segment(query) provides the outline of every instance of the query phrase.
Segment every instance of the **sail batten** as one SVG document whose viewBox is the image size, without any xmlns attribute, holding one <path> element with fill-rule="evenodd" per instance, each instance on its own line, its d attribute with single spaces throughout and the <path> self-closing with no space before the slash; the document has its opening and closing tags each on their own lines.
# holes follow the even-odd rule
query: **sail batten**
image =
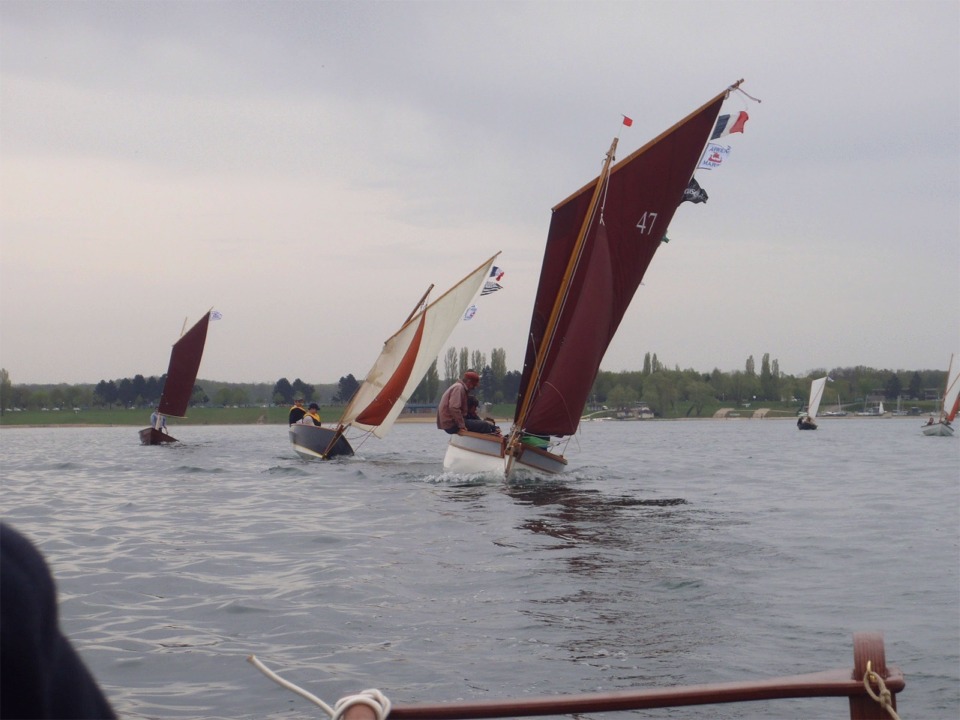
<svg viewBox="0 0 960 720">
<path fill-rule="evenodd" d="M 670 223 L 701 157 L 727 92 L 723 92 L 619 163 L 606 165 L 607 171 L 554 207 L 531 322 L 514 423 L 530 434 L 565 436 L 574 433 L 604 355 Z M 596 203 L 602 191 L 604 202 L 602 220 Z"/>
<path fill-rule="evenodd" d="M 157 410 L 158 414 L 174 417 L 185 417 L 199 369 L 204 349 L 211 314 L 209 311 L 173 345 L 163 390 Z"/>
</svg>

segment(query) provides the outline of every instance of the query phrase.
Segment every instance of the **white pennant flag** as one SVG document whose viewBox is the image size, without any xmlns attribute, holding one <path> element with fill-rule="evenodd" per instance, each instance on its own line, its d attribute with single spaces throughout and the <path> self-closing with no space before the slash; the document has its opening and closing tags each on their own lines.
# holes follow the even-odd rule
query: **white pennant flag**
<svg viewBox="0 0 960 720">
<path fill-rule="evenodd" d="M 697 169 L 713 169 L 719 167 L 722 163 L 729 155 L 731 150 L 731 146 L 725 146 L 709 142 L 699 165 Z"/>
</svg>

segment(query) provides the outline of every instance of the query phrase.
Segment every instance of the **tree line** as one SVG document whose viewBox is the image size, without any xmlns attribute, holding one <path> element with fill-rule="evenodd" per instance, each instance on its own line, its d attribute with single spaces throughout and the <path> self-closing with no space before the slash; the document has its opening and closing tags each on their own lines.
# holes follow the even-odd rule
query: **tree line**
<svg viewBox="0 0 960 720">
<path fill-rule="evenodd" d="M 780 373 L 778 360 L 762 355 L 759 372 L 752 354 L 746 359 L 743 369 L 725 373 L 716 368 L 707 373 L 691 369 L 667 368 L 653 352 L 643 356 L 641 371 L 599 371 L 589 398 L 590 405 L 627 408 L 643 402 L 658 416 L 700 415 L 704 407 L 718 402 L 739 406 L 760 402 L 803 404 L 806 400 L 812 378 L 830 376 L 822 405 L 865 403 L 881 399 L 915 401 L 936 399 L 947 381 L 945 371 L 933 370 L 894 371 L 860 366 L 817 369 L 802 377 Z M 156 407 L 166 376 L 136 376 L 88 384 L 14 385 L 6 369 L 0 369 L 0 413 L 13 408 Z M 470 368 L 482 376 L 476 393 L 483 402 L 513 404 L 519 388 L 521 371 L 507 369 L 506 353 L 501 347 L 491 350 L 489 357 L 483 351 L 451 347 L 433 363 L 409 400 L 412 404 L 435 405 L 444 390 Z M 297 378 L 291 382 L 285 376 L 272 383 L 231 383 L 208 380 L 199 380 L 194 389 L 191 405 L 239 406 L 291 404 L 296 397 L 326 405 L 346 404 L 361 384 L 351 373 L 330 384 L 309 384 Z"/>
</svg>

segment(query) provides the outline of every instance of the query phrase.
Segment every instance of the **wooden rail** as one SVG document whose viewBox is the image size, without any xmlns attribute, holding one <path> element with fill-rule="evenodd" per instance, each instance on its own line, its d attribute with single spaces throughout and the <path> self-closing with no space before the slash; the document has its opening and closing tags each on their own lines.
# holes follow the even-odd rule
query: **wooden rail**
<svg viewBox="0 0 960 720">
<path fill-rule="evenodd" d="M 848 697 L 850 720 L 890 720 L 896 708 L 896 694 L 905 688 L 904 676 L 897 667 L 887 667 L 882 635 L 878 633 L 855 633 L 854 638 L 854 667 L 757 681 L 709 684 L 598 694 L 588 694 L 494 701 L 393 705 L 388 716 L 392 720 L 458 720 L 472 718 L 492 718 L 574 714 L 796 698 L 831 697 Z M 888 708 L 874 698 L 866 691 L 864 679 L 869 667 L 889 692 Z M 376 720 L 376 715 L 370 706 L 356 705 L 345 711 L 344 720 Z M 875 694 L 879 695 L 882 688 L 872 685 Z"/>
</svg>

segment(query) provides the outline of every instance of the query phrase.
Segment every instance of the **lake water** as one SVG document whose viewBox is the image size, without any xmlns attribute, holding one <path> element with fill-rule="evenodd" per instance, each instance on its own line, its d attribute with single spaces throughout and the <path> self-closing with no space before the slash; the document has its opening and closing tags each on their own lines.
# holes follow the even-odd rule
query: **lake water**
<svg viewBox="0 0 960 720">
<path fill-rule="evenodd" d="M 141 448 L 135 428 L 7 429 L 0 431 L 3 518 L 32 539 L 46 555 L 58 583 L 63 626 L 120 714 L 127 718 L 318 718 L 321 711 L 266 679 L 244 660 L 249 653 L 329 703 L 364 688 L 378 687 L 396 703 L 500 699 L 768 678 L 852 666 L 852 633 L 865 629 L 884 632 L 887 662 L 903 669 L 908 685 L 897 701 L 903 718 L 960 718 L 960 439 L 923 437 L 917 419 L 826 419 L 817 432 L 798 432 L 791 421 L 757 420 L 585 423 L 567 451 L 571 472 L 560 477 L 511 482 L 443 475 L 441 463 L 446 437 L 428 424 L 399 424 L 388 438 L 365 442 L 355 459 L 305 462 L 292 454 L 285 426 L 172 427 L 180 445 Z M 716 706 L 708 713 L 715 718 L 847 717 L 843 698 Z M 640 712 L 644 718 L 703 717 L 703 708 Z"/>
</svg>

